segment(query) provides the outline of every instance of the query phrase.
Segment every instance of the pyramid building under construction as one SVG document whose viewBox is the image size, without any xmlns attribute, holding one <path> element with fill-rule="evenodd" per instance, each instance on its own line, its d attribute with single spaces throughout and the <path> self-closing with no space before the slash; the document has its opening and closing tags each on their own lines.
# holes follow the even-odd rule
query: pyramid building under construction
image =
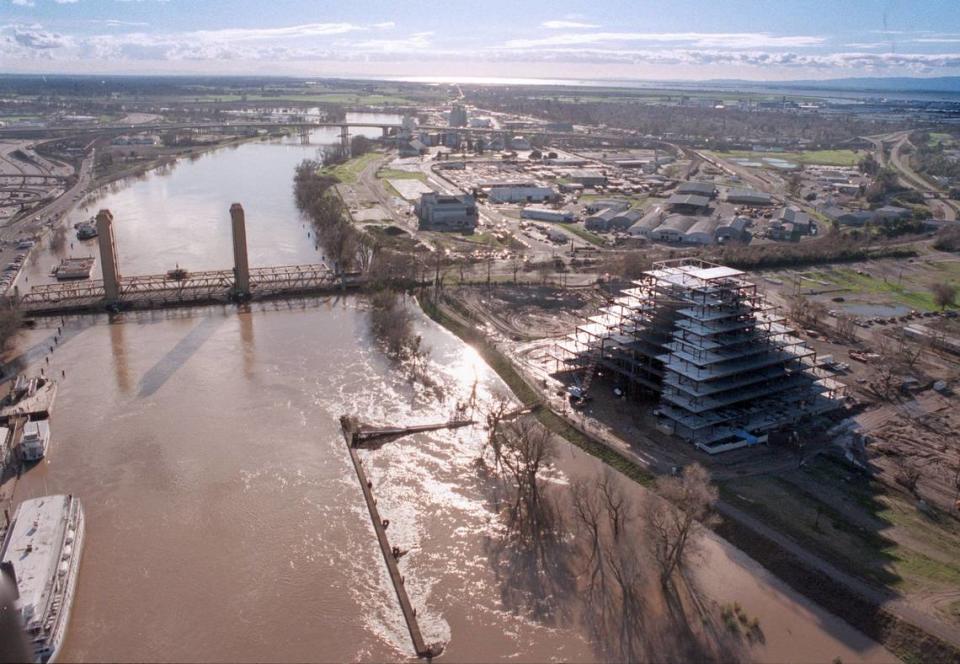
<svg viewBox="0 0 960 664">
<path fill-rule="evenodd" d="M 648 392 L 659 396 L 656 412 L 661 427 L 711 454 L 763 442 L 769 432 L 789 427 L 806 418 L 839 408 L 842 385 L 816 370 L 816 353 L 785 324 L 785 319 L 763 297 L 741 271 L 695 258 L 658 262 L 619 297 L 555 344 L 553 355 L 558 371 L 587 372 L 582 387 L 585 391 L 597 370 L 609 374 L 629 392 Z"/>
</svg>

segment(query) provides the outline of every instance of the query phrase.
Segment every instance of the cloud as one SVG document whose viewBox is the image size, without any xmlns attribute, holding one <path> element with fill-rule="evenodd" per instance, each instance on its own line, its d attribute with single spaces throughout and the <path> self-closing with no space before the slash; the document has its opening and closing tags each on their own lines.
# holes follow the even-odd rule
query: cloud
<svg viewBox="0 0 960 664">
<path fill-rule="evenodd" d="M 844 47 L 858 49 L 873 49 L 890 47 L 890 42 L 852 42 L 844 45 Z"/>
<path fill-rule="evenodd" d="M 759 48 L 780 47 L 789 48 L 818 46 L 824 44 L 825 38 L 812 36 L 776 36 L 765 33 L 651 33 L 626 32 L 594 32 L 590 33 L 568 33 L 539 38 L 509 40 L 503 47 L 511 49 L 531 49 L 554 46 L 572 46 L 616 42 L 663 42 L 684 43 L 703 48 L 721 47 L 744 48 Z"/>
<path fill-rule="evenodd" d="M 601 27 L 597 24 L 574 20 L 550 20 L 542 23 L 541 26 L 550 29 L 591 29 Z"/>
<path fill-rule="evenodd" d="M 395 22 L 391 21 L 384 21 L 386 22 L 374 23 L 371 27 L 375 29 L 391 29 L 395 27 Z"/>
<path fill-rule="evenodd" d="M 58 4 L 72 4 L 78 2 L 78 0 L 56 0 L 54 1 Z"/>
<path fill-rule="evenodd" d="M 501 60 L 570 63 L 646 65 L 751 67 L 772 69 L 856 70 L 873 73 L 901 70 L 926 74 L 960 66 L 960 54 L 876 53 L 851 52 L 819 54 L 754 50 L 737 51 L 713 49 L 662 49 L 638 50 L 590 48 L 557 48 L 534 51 L 501 51 L 496 57 Z"/>
<path fill-rule="evenodd" d="M 31 7 L 35 6 L 34 0 L 11 0 L 13 5 L 20 6 Z"/>
<path fill-rule="evenodd" d="M 361 50 L 389 52 L 399 52 L 425 49 L 431 45 L 430 37 L 433 37 L 434 32 L 422 32 L 414 33 L 403 39 L 395 39 L 391 40 L 375 39 L 358 42 L 352 45 Z"/>
<path fill-rule="evenodd" d="M 98 19 L 93 19 L 89 21 L 92 23 L 105 25 L 109 27 L 144 27 L 150 24 L 146 22 L 130 21 L 126 21 L 114 19 L 106 19 L 102 20 Z"/>
<path fill-rule="evenodd" d="M 18 46 L 30 50 L 44 50 L 55 49 L 70 46 L 72 42 L 70 38 L 60 34 L 48 32 L 34 26 L 5 26 L 4 30 L 10 40 Z"/>
<path fill-rule="evenodd" d="M 303 24 L 274 28 L 230 28 L 189 32 L 184 36 L 211 41 L 241 41 L 287 39 L 336 35 L 365 29 L 364 27 L 342 22 L 340 23 L 317 23 Z"/>
</svg>

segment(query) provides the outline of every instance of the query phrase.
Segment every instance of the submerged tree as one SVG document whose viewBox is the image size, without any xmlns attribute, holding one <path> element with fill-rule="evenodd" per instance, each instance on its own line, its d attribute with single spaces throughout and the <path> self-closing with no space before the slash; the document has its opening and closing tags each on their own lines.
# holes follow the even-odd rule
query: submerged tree
<svg viewBox="0 0 960 664">
<path fill-rule="evenodd" d="M 684 564 L 691 551 L 690 538 L 698 523 L 710 525 L 716 518 L 713 508 L 718 496 L 716 488 L 711 484 L 709 473 L 703 466 L 695 463 L 685 468 L 679 477 L 660 477 L 655 484 L 662 499 L 652 497 L 649 501 L 644 514 L 645 523 L 652 554 L 660 569 L 662 583 L 667 584 L 676 570 Z"/>
</svg>

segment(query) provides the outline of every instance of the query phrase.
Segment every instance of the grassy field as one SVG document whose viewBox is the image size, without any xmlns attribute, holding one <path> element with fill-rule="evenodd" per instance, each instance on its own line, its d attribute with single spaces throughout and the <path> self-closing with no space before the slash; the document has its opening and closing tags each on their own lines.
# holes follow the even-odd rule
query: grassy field
<svg viewBox="0 0 960 664">
<path fill-rule="evenodd" d="M 331 175 L 339 179 L 343 184 L 354 184 L 357 180 L 361 171 L 369 164 L 382 156 L 379 152 L 370 152 L 333 167 L 322 169 L 323 174 Z"/>
<path fill-rule="evenodd" d="M 565 224 L 560 226 L 565 230 L 590 243 L 597 246 L 606 246 L 606 241 L 602 237 L 576 224 Z"/>
<path fill-rule="evenodd" d="M 932 293 L 923 285 L 912 283 L 910 279 L 901 280 L 893 277 L 886 281 L 867 273 L 860 274 L 853 268 L 835 268 L 827 270 L 819 270 L 807 273 L 812 279 L 829 283 L 849 290 L 853 293 L 880 295 L 886 295 L 892 302 L 896 302 L 915 309 L 926 311 L 934 311 L 940 309 L 934 303 Z"/>
<path fill-rule="evenodd" d="M 930 132 L 929 134 L 928 145 L 932 147 L 940 143 L 941 143 L 946 147 L 953 146 L 957 141 L 954 136 L 948 133 L 940 132 Z"/>
<path fill-rule="evenodd" d="M 790 161 L 806 165 L 852 166 L 857 164 L 862 157 L 862 153 L 843 149 L 839 150 L 827 150 L 792 152 L 764 152 L 742 151 L 716 152 L 716 155 L 723 158 L 746 158 L 751 160 L 760 161 L 765 157 Z"/>
<path fill-rule="evenodd" d="M 385 167 L 378 170 L 376 174 L 377 178 L 382 179 L 415 179 L 426 183 L 426 177 L 424 173 L 417 171 L 417 172 L 394 169 Z"/>
<path fill-rule="evenodd" d="M 834 461 L 820 457 L 809 463 L 803 473 L 806 484 L 801 485 L 779 477 L 760 476 L 736 479 L 721 486 L 722 496 L 733 504 L 763 519 L 770 525 L 818 553 L 849 573 L 905 593 L 944 590 L 960 586 L 960 524 L 946 514 L 920 512 L 909 498 L 863 477 L 850 477 L 848 472 Z M 811 486 L 829 488 L 830 492 L 812 491 Z M 851 510 L 856 511 L 858 517 L 852 518 Z"/>
</svg>

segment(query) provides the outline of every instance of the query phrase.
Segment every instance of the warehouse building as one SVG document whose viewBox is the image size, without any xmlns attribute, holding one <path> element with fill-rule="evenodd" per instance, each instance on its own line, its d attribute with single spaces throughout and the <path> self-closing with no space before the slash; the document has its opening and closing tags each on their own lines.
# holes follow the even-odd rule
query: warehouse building
<svg viewBox="0 0 960 664">
<path fill-rule="evenodd" d="M 748 233 L 747 229 L 750 224 L 750 219 L 743 217 L 735 217 L 731 219 L 721 221 L 717 227 L 715 233 L 716 242 L 723 243 L 730 241 L 738 241 L 748 239 Z"/>
<path fill-rule="evenodd" d="M 630 235 L 635 237 L 650 238 L 652 232 L 662 224 L 666 214 L 662 207 L 656 206 L 649 211 L 639 220 L 627 230 Z"/>
<path fill-rule="evenodd" d="M 655 241 L 666 242 L 679 243 L 683 242 L 686 232 L 698 222 L 701 218 L 677 214 L 671 214 L 665 218 L 661 224 L 654 230 L 650 234 L 650 239 Z"/>
<path fill-rule="evenodd" d="M 446 231 L 472 233 L 478 224 L 478 212 L 474 197 L 467 195 L 452 196 L 433 193 L 424 193 L 415 205 L 415 212 L 418 218 L 420 230 Z"/>
<path fill-rule="evenodd" d="M 599 199 L 588 201 L 585 206 L 586 212 L 591 214 L 599 212 L 605 209 L 611 209 L 617 211 L 627 210 L 631 205 L 628 201 L 621 199 Z"/>
<path fill-rule="evenodd" d="M 525 207 L 521 212 L 521 219 L 527 219 L 560 223 L 571 223 L 575 221 L 575 216 L 573 212 L 566 210 L 556 210 L 548 208 L 532 207 Z"/>
<path fill-rule="evenodd" d="M 660 428 L 712 454 L 764 442 L 770 432 L 794 427 L 807 418 L 840 408 L 841 385 L 818 373 L 815 352 L 785 324 L 785 319 L 763 297 L 741 271 L 697 259 L 682 259 L 658 262 L 618 298 L 587 319 L 551 350 L 557 371 L 586 374 L 582 385 L 588 385 L 597 370 L 612 378 L 615 385 L 630 395 L 653 395 L 659 400 L 655 410 Z"/>
<path fill-rule="evenodd" d="M 687 230 L 683 237 L 682 242 L 685 244 L 693 244 L 704 245 L 713 244 L 715 240 L 715 233 L 720 223 L 720 219 L 708 217 L 703 217 Z"/>
<path fill-rule="evenodd" d="M 696 214 L 708 207 L 710 200 L 708 197 L 699 195 L 674 193 L 668 200 L 666 204 L 672 211 L 684 214 Z"/>
<path fill-rule="evenodd" d="M 640 220 L 644 216 L 644 212 L 639 209 L 631 209 L 619 212 L 611 219 L 611 230 L 625 231 L 631 227 Z"/>
<path fill-rule="evenodd" d="M 770 194 L 747 189 L 729 189 L 726 195 L 726 200 L 731 203 L 735 204 L 755 206 L 765 206 L 773 204 L 773 200 Z"/>
<path fill-rule="evenodd" d="M 590 216 L 585 219 L 585 226 L 588 230 L 597 231 L 610 231 L 612 220 L 619 213 L 611 209 L 605 209 L 595 214 Z"/>
<path fill-rule="evenodd" d="M 518 203 L 543 202 L 552 200 L 556 198 L 557 194 L 551 187 L 534 185 L 510 185 L 506 186 L 494 186 L 489 189 L 488 194 L 490 199 L 498 202 L 509 203 Z"/>
<path fill-rule="evenodd" d="M 602 186 L 607 183 L 607 177 L 602 173 L 598 171 L 579 169 L 570 171 L 565 175 L 568 179 L 581 184 L 587 187 Z"/>
<path fill-rule="evenodd" d="M 681 194 L 688 194 L 704 196 L 710 199 L 714 197 L 716 193 L 715 185 L 712 183 L 692 181 L 687 181 L 679 184 L 676 189 L 676 193 Z"/>
</svg>

